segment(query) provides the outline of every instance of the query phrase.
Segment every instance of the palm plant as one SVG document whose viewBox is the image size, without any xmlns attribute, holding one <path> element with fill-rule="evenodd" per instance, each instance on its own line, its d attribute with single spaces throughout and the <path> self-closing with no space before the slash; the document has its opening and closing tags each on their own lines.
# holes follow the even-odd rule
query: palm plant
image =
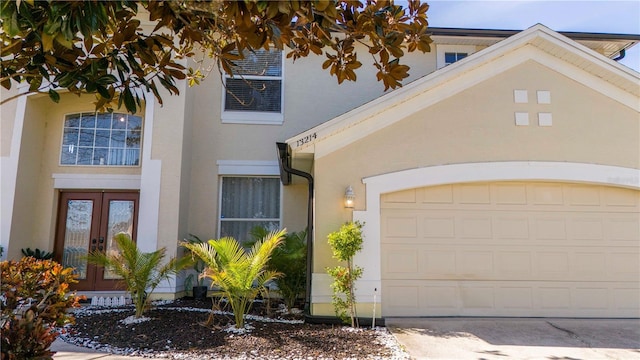
<svg viewBox="0 0 640 360">
<path fill-rule="evenodd" d="M 275 250 L 268 264 L 268 268 L 283 274 L 280 278 L 273 279 L 289 312 L 294 307 L 297 300 L 305 294 L 306 286 L 307 230 L 297 232 L 292 232 L 285 235 L 282 245 Z M 250 233 L 256 241 L 263 238 L 268 232 L 266 228 L 257 226 L 253 228 Z"/>
<path fill-rule="evenodd" d="M 249 310 L 253 302 L 259 293 L 266 291 L 265 283 L 281 275 L 277 272 L 266 268 L 272 253 L 280 244 L 287 230 L 282 230 L 277 232 L 270 232 L 261 240 L 256 242 L 247 253 L 239 242 L 232 238 L 227 237 L 216 240 L 210 240 L 206 243 L 193 243 L 183 242 L 182 245 L 205 262 L 206 267 L 202 275 L 209 278 L 212 282 L 212 286 L 216 286 L 220 289 L 217 294 L 228 301 L 234 314 L 236 328 L 244 328 L 244 316 Z"/>
<path fill-rule="evenodd" d="M 89 262 L 103 267 L 121 278 L 122 282 L 131 296 L 136 310 L 135 317 L 138 318 L 142 317 L 147 307 L 150 295 L 160 282 L 175 274 L 189 264 L 190 259 L 186 257 L 178 259 L 172 258 L 162 266 L 166 251 L 166 247 L 149 253 L 142 253 L 137 247 L 136 243 L 131 240 L 128 234 L 119 233 L 114 238 L 119 251 L 106 254 L 98 251 L 91 252 L 87 257 Z"/>
</svg>

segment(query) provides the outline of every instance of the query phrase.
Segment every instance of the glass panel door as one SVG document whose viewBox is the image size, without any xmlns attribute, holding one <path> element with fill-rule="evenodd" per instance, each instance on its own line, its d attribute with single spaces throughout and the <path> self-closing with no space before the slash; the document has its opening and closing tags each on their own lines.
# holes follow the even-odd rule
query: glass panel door
<svg viewBox="0 0 640 360">
<path fill-rule="evenodd" d="M 67 205 L 66 228 L 64 242 L 64 247 L 62 263 L 65 267 L 74 267 L 76 272 L 81 280 L 87 279 L 87 261 L 85 258 L 88 254 L 87 249 L 87 245 L 91 237 L 91 229 L 93 206 L 93 200 L 68 200 Z"/>
<path fill-rule="evenodd" d="M 113 237 L 120 233 L 125 233 L 135 240 L 138 199 L 138 193 L 110 192 L 62 192 L 60 200 L 58 227 L 56 238 L 56 257 L 65 267 L 73 267 L 79 276 L 79 283 L 74 288 L 78 290 L 109 290 L 117 288 L 119 278 L 114 274 L 107 272 L 102 268 L 89 264 L 84 257 L 91 251 L 98 251 L 112 253 L 118 250 Z"/>
<path fill-rule="evenodd" d="M 115 236 L 119 234 L 125 234 L 135 240 L 135 231 L 138 195 L 137 193 L 105 193 L 103 197 L 103 203 L 101 233 L 105 235 L 104 240 L 104 251 L 108 254 L 116 254 L 119 250 L 115 241 Z M 115 286 L 120 277 L 113 273 L 101 268 L 97 275 L 96 282 L 97 286 L 107 288 Z"/>
<path fill-rule="evenodd" d="M 65 267 L 73 267 L 79 276 L 76 288 L 80 290 L 93 290 L 93 280 L 95 276 L 95 266 L 89 264 L 85 258 L 90 250 L 92 242 L 97 242 L 98 232 L 95 221 L 99 222 L 101 201 L 102 194 L 98 193 L 65 193 L 61 194 L 58 229 L 55 254 L 58 259 Z"/>
</svg>

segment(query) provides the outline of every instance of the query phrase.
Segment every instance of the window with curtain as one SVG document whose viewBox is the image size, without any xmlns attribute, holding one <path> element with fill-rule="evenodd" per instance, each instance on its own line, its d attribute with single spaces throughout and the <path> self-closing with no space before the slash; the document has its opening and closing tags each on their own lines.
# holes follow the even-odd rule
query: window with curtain
<svg viewBox="0 0 640 360">
<path fill-rule="evenodd" d="M 118 113 L 77 113 L 65 115 L 60 161 L 60 165 L 121 166 L 138 166 L 140 162 L 140 156 L 142 129 L 142 117 Z"/>
<path fill-rule="evenodd" d="M 225 83 L 223 120 L 233 120 L 245 122 L 259 121 L 272 122 L 282 122 L 282 86 L 283 62 L 282 51 L 275 49 L 270 50 L 260 49 L 253 52 L 245 51 L 244 59 L 234 61 L 233 76 L 225 76 Z"/>
<path fill-rule="evenodd" d="M 257 226 L 265 227 L 270 230 L 279 229 L 281 224 L 280 213 L 280 181 L 278 177 L 221 177 L 220 215 L 219 224 L 219 237 L 232 236 L 242 243 L 253 240 L 250 234 L 251 229 Z"/>
</svg>

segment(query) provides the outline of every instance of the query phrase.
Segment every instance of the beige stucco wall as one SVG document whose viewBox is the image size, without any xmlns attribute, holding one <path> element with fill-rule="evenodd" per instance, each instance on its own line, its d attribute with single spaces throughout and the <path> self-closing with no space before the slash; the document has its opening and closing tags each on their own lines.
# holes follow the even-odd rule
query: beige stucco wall
<svg viewBox="0 0 640 360">
<path fill-rule="evenodd" d="M 596 91 L 578 83 L 533 61 L 528 61 L 438 103 L 391 126 L 316 160 L 316 250 L 314 256 L 314 273 L 325 273 L 325 267 L 333 265 L 330 250 L 324 239 L 351 215 L 340 207 L 345 186 L 352 185 L 356 194 L 356 210 L 365 209 L 365 187 L 362 183 L 362 178 L 407 169 L 446 164 L 497 161 L 536 160 L 602 164 L 640 169 L 640 116 L 637 112 Z M 553 127 L 538 127 L 537 112 L 550 112 L 553 117 Z M 525 104 L 514 104 L 514 89 L 528 89 L 529 102 Z M 530 126 L 515 126 L 514 112 L 529 112 Z M 537 90 L 551 91 L 551 104 L 536 104 L 535 95 Z"/>
<path fill-rule="evenodd" d="M 188 200 L 190 167 L 188 163 L 183 166 L 183 161 L 191 159 L 189 143 L 191 129 L 184 131 L 191 108 L 185 105 L 189 98 L 183 83 L 182 88 L 183 96 L 170 96 L 164 92 L 164 106 L 153 101 L 153 119 L 146 119 L 144 103 L 138 114 L 143 117 L 145 133 L 141 151 L 151 153 L 150 160 L 154 164 L 146 176 L 142 176 L 146 158 L 141 154 L 141 166 L 131 167 L 96 166 L 60 166 L 59 161 L 64 119 L 65 114 L 94 111 L 93 97 L 62 94 L 59 104 L 52 103 L 48 97 L 35 95 L 27 98 L 24 126 L 19 153 L 15 197 L 7 257 L 20 258 L 20 248 L 35 247 L 51 251 L 54 246 L 59 190 L 54 188 L 53 174 L 110 175 L 128 175 L 141 176 L 142 187 L 151 187 L 147 202 L 157 197 L 160 206 L 142 209 L 138 219 L 145 218 L 157 229 L 140 227 L 138 241 L 145 251 L 166 247 L 169 256 L 176 255 L 178 248 L 177 239 L 184 237 L 188 231 Z M 3 127 L 14 127 L 15 110 L 6 116 L 12 121 L 6 121 L 5 116 L 12 108 L 3 106 Z M 161 291 L 173 292 L 174 281 L 169 288 L 161 286 Z M 13 140 L 10 133 L 7 141 Z M 5 144 L 3 128 L 3 149 Z M 149 144 L 153 138 L 153 147 Z"/>
<path fill-rule="evenodd" d="M 40 169 L 43 152 L 43 140 L 45 132 L 44 109 L 35 106 L 25 111 L 25 121 L 23 127 L 24 134 L 20 149 L 17 178 L 14 198 L 12 223 L 9 247 L 7 253 L 7 258 L 17 258 L 21 256 L 20 249 L 27 246 L 45 248 L 52 248 L 46 239 L 39 239 L 38 231 L 48 227 L 49 223 L 33 215 L 38 210 L 39 194 L 38 184 L 40 177 Z M 34 99 L 28 99 L 29 105 L 38 101 Z"/>
<path fill-rule="evenodd" d="M 10 155 L 11 141 L 14 126 L 13 122 L 18 101 L 14 99 L 0 106 L 0 156 L 4 157 Z M 0 88 L 0 99 L 3 101 L 16 95 L 18 92 L 15 86 L 10 90 L 7 90 L 3 88 Z"/>
<path fill-rule="evenodd" d="M 59 166 L 60 147 L 65 114 L 94 110 L 93 96 L 78 97 L 70 94 L 63 94 L 59 104 L 52 103 L 47 96 L 30 96 L 27 101 L 24 128 L 19 162 L 13 220 L 11 231 L 11 244 L 8 255 L 12 257 L 20 257 L 20 249 L 28 246 L 52 250 L 54 241 L 58 190 L 54 189 L 54 180 L 51 174 L 80 174 L 141 175 L 142 167 L 82 166 Z M 155 104 L 154 109 L 152 160 L 161 160 L 160 197 L 160 206 L 157 213 L 158 221 L 158 238 L 149 240 L 155 244 L 154 248 L 166 246 L 170 255 L 175 255 L 177 248 L 177 239 L 182 237 L 187 231 L 188 213 L 186 204 L 180 202 L 180 194 L 188 192 L 189 184 L 188 180 L 183 182 L 182 177 L 189 174 L 189 166 L 184 170 L 182 166 L 184 153 L 189 160 L 190 151 L 182 151 L 186 135 L 183 133 L 187 95 L 179 97 L 163 94 L 164 105 Z M 138 114 L 145 119 L 144 106 Z M 142 150 L 150 144 L 143 139 Z"/>
<path fill-rule="evenodd" d="M 178 239 L 183 239 L 187 237 L 189 233 L 189 215 L 190 205 L 189 207 L 192 163 L 192 142 L 191 137 L 193 134 L 193 114 L 194 110 L 193 103 L 193 96 L 194 88 L 185 88 L 183 91 L 186 98 L 185 106 L 185 110 L 182 139 L 181 178 L 179 211 L 179 218 Z"/>
<path fill-rule="evenodd" d="M 56 105 L 46 96 L 34 95 L 27 98 L 23 131 L 22 135 L 13 214 L 8 256 L 14 258 L 20 257 L 20 248 L 35 247 L 52 251 L 54 242 L 57 210 L 58 193 L 54 186 L 53 173 L 82 174 L 140 174 L 140 167 L 63 166 L 59 165 L 60 151 L 65 114 L 94 110 L 93 97 L 89 96 L 78 97 L 70 94 L 62 94 L 60 102 Z"/>
<path fill-rule="evenodd" d="M 182 175 L 183 145 L 185 138 L 185 117 L 187 98 L 185 82 L 180 82 L 178 86 L 183 96 L 170 96 L 166 92 L 162 93 L 163 105 L 156 103 L 154 109 L 153 140 L 151 160 L 161 160 L 160 199 L 158 213 L 158 231 L 157 248 L 166 247 L 168 256 L 174 256 L 177 251 L 177 241 L 181 236 L 180 225 L 181 213 L 180 195 L 183 191 Z"/>
<path fill-rule="evenodd" d="M 374 68 L 364 48 L 360 59 L 363 63 L 357 82 L 338 85 L 336 79 L 321 67 L 325 57 L 312 56 L 292 62 L 289 58 L 284 61 L 284 122 L 280 125 L 230 124 L 221 122 L 222 90 L 220 77 L 214 72 L 200 85 L 193 89 L 193 115 L 192 144 L 189 221 L 189 232 L 205 237 L 215 237 L 217 231 L 219 182 L 217 160 L 242 160 L 277 161 L 275 142 L 284 140 L 376 98 L 384 93 L 384 86 L 376 80 Z M 307 186 L 306 180 L 293 176 L 294 184 L 283 188 L 283 226 L 290 231 L 300 231 L 306 227 Z M 425 54 L 410 54 L 404 59 L 411 67 L 409 82 L 435 69 L 435 52 Z"/>
</svg>

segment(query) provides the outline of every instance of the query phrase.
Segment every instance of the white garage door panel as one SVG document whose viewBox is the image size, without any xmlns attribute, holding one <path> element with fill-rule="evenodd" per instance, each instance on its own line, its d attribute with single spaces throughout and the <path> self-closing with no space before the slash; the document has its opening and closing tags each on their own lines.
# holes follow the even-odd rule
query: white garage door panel
<svg viewBox="0 0 640 360">
<path fill-rule="evenodd" d="M 473 281 L 416 281 L 395 281 L 391 284 L 384 284 L 383 291 L 392 295 L 385 296 L 384 303 L 385 316 L 474 316 L 581 317 L 612 317 L 612 307 L 618 312 L 626 313 L 626 317 L 640 317 L 640 298 L 637 288 L 629 287 L 628 283 L 594 282 L 587 284 L 576 282 L 555 282 L 551 284 L 524 281 L 512 282 L 488 281 L 479 282 Z"/>
<path fill-rule="evenodd" d="M 381 261 L 384 316 L 466 315 L 471 316 L 579 316 L 640 317 L 640 192 L 626 189 L 580 184 L 500 182 L 450 185 L 409 190 L 382 196 L 381 243 Z"/>
<path fill-rule="evenodd" d="M 423 279 L 440 280 L 445 279 L 468 280 L 528 280 L 545 281 L 549 280 L 582 281 L 640 281 L 640 267 L 636 266 L 640 257 L 637 247 L 587 247 L 583 248 L 569 247 L 521 246 L 437 245 L 393 245 L 386 248 L 382 255 L 382 268 L 383 280 L 403 279 Z"/>
<path fill-rule="evenodd" d="M 436 244 L 445 242 L 453 244 L 485 244 L 506 245 L 522 243 L 529 244 L 533 238 L 539 243 L 551 246 L 579 246 L 598 245 L 615 246 L 620 245 L 635 246 L 638 240 L 634 237 L 640 229 L 640 220 L 637 212 L 592 212 L 558 211 L 496 210 L 479 209 L 470 211 L 464 206 L 460 209 L 383 209 L 386 216 L 382 219 L 382 244 L 412 243 L 419 244 Z"/>
</svg>

